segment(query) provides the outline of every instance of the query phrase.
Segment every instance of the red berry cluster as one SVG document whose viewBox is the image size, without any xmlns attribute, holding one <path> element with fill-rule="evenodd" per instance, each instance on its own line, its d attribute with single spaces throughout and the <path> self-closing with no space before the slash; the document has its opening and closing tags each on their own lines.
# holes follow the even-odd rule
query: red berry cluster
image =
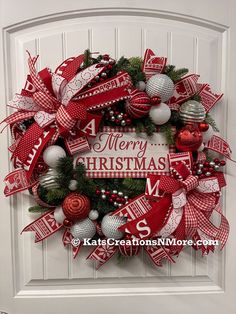
<svg viewBox="0 0 236 314">
<path fill-rule="evenodd" d="M 193 166 L 193 172 L 192 170 L 193 175 L 196 175 L 200 177 L 201 178 L 207 177 L 213 175 L 215 172 L 220 170 L 220 167 L 225 166 L 226 163 L 225 160 L 220 160 L 217 158 L 213 159 L 215 160 L 210 161 L 206 161 L 202 163 L 200 162 L 195 162 Z"/>
<path fill-rule="evenodd" d="M 129 198 L 128 197 L 127 195 L 123 195 L 125 194 L 121 191 L 113 190 L 113 191 L 102 189 L 97 188 L 96 193 L 96 195 L 100 196 L 102 200 L 103 199 L 105 201 L 107 200 L 116 207 L 120 207 L 127 203 Z"/>
<path fill-rule="evenodd" d="M 114 122 L 117 126 L 127 126 L 131 125 L 132 121 L 130 117 L 127 113 L 120 112 L 120 111 L 115 108 L 117 107 L 112 107 L 114 108 L 108 108 L 107 112 L 105 114 L 105 119 L 108 121 Z"/>
</svg>

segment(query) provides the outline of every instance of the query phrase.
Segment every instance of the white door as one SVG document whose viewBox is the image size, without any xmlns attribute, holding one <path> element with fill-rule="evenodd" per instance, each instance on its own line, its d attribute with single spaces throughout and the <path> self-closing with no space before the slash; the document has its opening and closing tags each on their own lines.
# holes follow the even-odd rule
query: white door
<svg viewBox="0 0 236 314">
<path fill-rule="evenodd" d="M 88 46 L 91 50 L 110 53 L 113 57 L 126 56 L 142 56 L 146 47 L 152 48 L 159 56 L 167 56 L 169 62 L 179 67 L 183 66 L 188 67 L 190 71 L 200 73 L 202 81 L 210 83 L 215 90 L 225 92 L 224 100 L 215 108 L 214 115 L 223 135 L 230 142 L 236 156 L 236 144 L 234 137 L 236 130 L 235 118 L 236 114 L 235 78 L 236 68 L 236 2 L 232 0 L 200 0 L 196 1 L 182 0 L 111 1 L 107 0 L 93 1 L 80 1 L 46 0 L 34 1 L 26 0 L 16 1 L 2 0 L 0 9 L 1 41 L 0 60 L 1 64 L 0 79 L 1 120 L 6 116 L 6 103 L 16 91 L 20 91 L 27 73 L 26 50 L 30 51 L 33 55 L 40 54 L 39 69 L 49 65 L 53 69 L 65 58 L 82 53 Z M 155 268 L 145 256 L 140 256 L 120 265 L 114 258 L 97 271 L 90 262 L 84 261 L 89 252 L 84 248 L 76 260 L 73 260 L 69 251 L 63 248 L 61 241 L 61 234 L 57 234 L 42 243 L 34 244 L 32 234 L 19 235 L 22 228 L 36 217 L 28 213 L 29 199 L 26 193 L 6 199 L 1 191 L 0 237 L 1 241 L 0 275 L 0 311 L 12 314 L 70 314 L 79 313 L 83 314 L 100 313 L 106 314 L 129 313 L 143 314 L 154 313 L 167 314 L 171 313 L 196 314 L 203 313 L 218 314 L 223 312 L 229 314 L 236 313 L 236 269 L 235 265 L 236 253 L 236 226 L 235 203 L 236 169 L 232 162 L 227 162 L 228 184 L 224 197 L 224 210 L 231 224 L 231 232 L 225 251 L 203 258 L 190 249 L 186 249 L 173 266 L 167 263 L 161 268 Z M 7 149 L 10 134 L 3 133 L 0 138 L 1 147 L 0 188 L 3 192 L 2 178 L 8 173 L 10 165 Z"/>
</svg>

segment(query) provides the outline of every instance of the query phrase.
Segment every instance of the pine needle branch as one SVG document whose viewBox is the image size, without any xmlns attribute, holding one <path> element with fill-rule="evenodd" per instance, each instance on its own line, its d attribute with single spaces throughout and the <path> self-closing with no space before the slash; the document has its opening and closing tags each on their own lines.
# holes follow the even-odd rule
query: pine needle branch
<svg viewBox="0 0 236 314">
<path fill-rule="evenodd" d="M 33 206 L 32 206 L 28 208 L 28 211 L 31 213 L 39 213 L 49 211 L 49 208 L 47 208 L 37 205 Z"/>
<path fill-rule="evenodd" d="M 139 179 L 125 178 L 123 182 L 123 185 L 126 190 L 127 195 L 132 196 L 136 196 L 140 194 L 144 193 L 146 184 L 146 180 L 144 179 Z"/>
<path fill-rule="evenodd" d="M 170 123 L 166 123 L 168 124 L 165 124 L 161 126 L 160 127 L 160 131 L 164 133 L 166 140 L 167 144 L 172 145 L 175 143 L 174 140 L 174 138 L 171 124 Z"/>
<path fill-rule="evenodd" d="M 93 62 L 91 56 L 90 50 L 88 49 L 87 48 L 84 52 L 83 65 L 85 68 L 90 66 Z"/>
<path fill-rule="evenodd" d="M 60 158 L 57 164 L 56 170 L 57 172 L 57 179 L 56 177 L 57 182 L 60 186 L 60 187 L 64 188 L 69 186 L 70 181 L 73 177 L 73 161 L 71 157 L 67 156 L 66 157 Z"/>
<path fill-rule="evenodd" d="M 167 65 L 165 68 L 164 73 L 170 77 L 170 78 L 173 82 L 177 82 L 179 80 L 188 73 L 188 69 L 186 68 L 181 68 L 176 70 L 174 65 Z"/>
<path fill-rule="evenodd" d="M 205 122 L 209 124 L 215 132 L 220 132 L 219 127 L 218 129 L 217 125 L 215 121 L 209 113 L 206 114 Z"/>
</svg>

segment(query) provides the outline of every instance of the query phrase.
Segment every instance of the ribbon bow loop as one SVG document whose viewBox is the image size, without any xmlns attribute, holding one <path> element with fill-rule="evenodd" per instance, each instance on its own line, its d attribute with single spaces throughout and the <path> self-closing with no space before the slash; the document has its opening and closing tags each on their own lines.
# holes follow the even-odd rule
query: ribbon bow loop
<svg viewBox="0 0 236 314">
<path fill-rule="evenodd" d="M 60 106 L 56 114 L 55 119 L 59 128 L 59 132 L 60 134 L 67 133 L 74 127 L 79 120 L 85 120 L 87 116 L 87 109 L 85 105 L 70 101 L 66 108 L 63 104 Z"/>
</svg>

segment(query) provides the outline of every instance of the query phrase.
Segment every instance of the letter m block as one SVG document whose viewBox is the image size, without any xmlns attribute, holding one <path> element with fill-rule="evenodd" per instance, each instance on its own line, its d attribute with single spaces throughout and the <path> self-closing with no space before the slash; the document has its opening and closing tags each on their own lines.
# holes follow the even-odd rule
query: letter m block
<svg viewBox="0 0 236 314">
<path fill-rule="evenodd" d="M 159 175 L 155 175 L 152 174 L 148 175 L 146 183 L 145 196 L 148 198 L 155 198 L 160 196 L 159 185 L 160 180 L 160 176 Z"/>
</svg>

